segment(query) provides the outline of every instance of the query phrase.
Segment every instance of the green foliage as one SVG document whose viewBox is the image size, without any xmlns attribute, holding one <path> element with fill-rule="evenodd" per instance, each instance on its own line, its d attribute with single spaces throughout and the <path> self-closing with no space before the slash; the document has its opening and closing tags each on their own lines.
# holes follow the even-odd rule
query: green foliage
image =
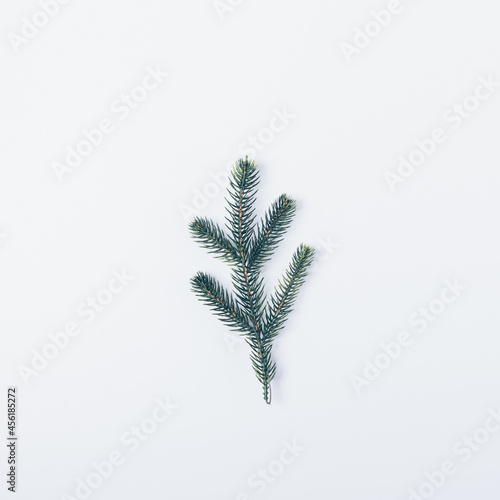
<svg viewBox="0 0 500 500">
<path fill-rule="evenodd" d="M 256 374 L 263 387 L 264 400 L 270 405 L 271 399 L 271 384 L 276 372 L 276 366 L 271 355 L 273 340 L 283 328 L 314 257 L 314 249 L 303 244 L 298 247 L 286 272 L 268 301 L 266 297 L 261 270 L 281 241 L 290 225 L 296 210 L 296 202 L 284 193 L 276 200 L 257 224 L 254 207 L 259 179 L 257 168 L 254 163 L 247 158 L 238 161 L 231 174 L 228 190 L 226 225 L 228 236 L 215 222 L 198 216 L 188 225 L 193 238 L 216 257 L 221 259 L 232 267 L 231 275 L 234 288 L 234 295 L 228 291 L 212 277 L 200 272 L 191 279 L 192 288 L 201 301 L 207 304 L 221 321 L 244 337 L 251 349 L 251 361 Z"/>
</svg>

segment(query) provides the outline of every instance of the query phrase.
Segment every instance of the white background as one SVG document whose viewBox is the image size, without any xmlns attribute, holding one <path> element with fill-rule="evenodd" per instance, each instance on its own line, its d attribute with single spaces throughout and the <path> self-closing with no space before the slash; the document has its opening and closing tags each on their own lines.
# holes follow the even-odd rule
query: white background
<svg viewBox="0 0 500 500">
<path fill-rule="evenodd" d="M 445 112 L 474 92 L 480 77 L 500 80 L 498 6 L 486 0 L 402 1 L 403 11 L 349 63 L 340 48 L 388 2 L 338 0 L 305 2 L 245 0 L 219 17 L 211 1 L 109 0 L 70 1 L 17 52 L 8 38 L 40 9 L 36 1 L 2 1 L 0 58 L 1 62 L 0 297 L 1 367 L 2 393 L 12 384 L 19 388 L 19 457 L 18 500 L 50 500 L 75 496 L 75 486 L 116 449 L 126 460 L 91 496 L 96 499 L 237 499 L 240 492 L 261 500 L 406 500 L 445 459 L 457 463 L 457 471 L 433 497 L 445 500 L 498 499 L 500 434 L 493 434 L 466 464 L 452 451 L 456 442 L 483 425 L 490 409 L 500 406 L 499 319 L 499 96 L 493 93 L 456 131 L 442 119 Z M 295 247 L 303 241 L 316 247 L 321 257 L 301 292 L 293 314 L 273 350 L 278 367 L 271 406 L 265 405 L 244 344 L 229 346 L 225 328 L 191 292 L 188 278 L 201 269 L 229 283 L 228 267 L 213 259 L 190 239 L 183 213 L 198 192 L 214 192 L 210 176 L 237 159 L 247 138 L 267 128 L 275 110 L 285 109 L 295 118 L 254 156 L 261 170 L 260 213 L 283 191 L 300 201 L 296 220 L 266 273 L 268 292 L 286 267 Z M 393 192 L 383 176 L 415 148 L 414 141 L 429 136 L 437 126 L 447 130 L 448 140 Z M 414 341 L 374 382 L 357 393 L 350 380 L 403 330 L 412 334 Z M 73 171 L 58 179 L 52 167 L 105 117 L 117 126 Z M 80 335 L 25 384 L 18 371 L 72 320 L 82 326 Z M 440 295 L 446 279 L 455 279 L 468 288 L 421 334 L 410 325 L 409 317 Z M 121 442 L 121 435 L 153 414 L 157 398 L 168 398 L 179 407 L 134 453 Z M 105 288 L 114 271 L 123 269 L 135 279 L 90 323 L 76 313 L 80 303 Z M 148 68 L 158 66 L 171 74 L 123 121 L 111 104 L 141 82 Z M 247 481 L 279 457 L 285 440 L 305 448 L 261 493 Z M 223 223 L 224 195 L 219 191 L 199 213 Z M 339 245 L 328 253 L 320 242 L 332 241 Z M 6 473 L 5 444 L 0 469 Z"/>
</svg>

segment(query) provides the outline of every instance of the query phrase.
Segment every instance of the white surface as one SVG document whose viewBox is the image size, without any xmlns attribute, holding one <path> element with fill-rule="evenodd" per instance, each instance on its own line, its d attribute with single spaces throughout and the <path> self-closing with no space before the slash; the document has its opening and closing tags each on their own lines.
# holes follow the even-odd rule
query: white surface
<svg viewBox="0 0 500 500">
<path fill-rule="evenodd" d="M 500 97 L 495 94 L 455 131 L 442 114 L 475 91 L 479 77 L 500 79 L 498 7 L 490 1 L 408 1 L 381 34 L 349 64 L 339 48 L 387 2 L 341 0 L 300 2 L 246 0 L 220 20 L 210 1 L 73 0 L 16 53 L 7 37 L 39 9 L 36 1 L 3 2 L 0 24 L 2 34 L 0 228 L 1 379 L 4 392 L 9 384 L 19 387 L 19 500 L 75 498 L 76 481 L 91 474 L 93 465 L 119 450 L 126 460 L 91 496 L 96 499 L 237 499 L 240 492 L 264 500 L 403 500 L 446 460 L 454 460 L 459 469 L 433 497 L 443 500 L 498 499 L 500 434 L 496 434 L 465 464 L 453 450 L 456 442 L 482 425 L 491 409 L 500 406 L 499 236 L 500 182 L 498 149 Z M 285 268 L 296 245 L 303 240 L 321 249 L 320 238 L 340 244 L 316 266 L 301 293 L 294 313 L 274 349 L 278 370 L 271 407 L 264 403 L 244 345 L 227 348 L 224 328 L 191 293 L 188 278 L 198 270 L 209 271 L 228 283 L 228 269 L 190 241 L 181 211 L 226 163 L 236 160 L 248 137 L 267 127 L 277 109 L 296 116 L 256 157 L 262 176 L 259 211 L 284 191 L 300 200 L 297 218 L 266 274 L 268 291 Z M 415 140 L 429 136 L 436 127 L 446 128 L 450 138 L 393 193 L 383 175 L 397 167 L 398 155 L 409 155 Z M 350 380 L 402 330 L 415 334 L 413 344 L 374 382 L 357 394 Z M 106 117 L 117 127 L 74 171 L 57 180 L 51 164 L 64 160 L 65 150 Z M 82 326 L 82 332 L 36 377 L 24 384 L 17 370 L 72 320 Z M 440 294 L 446 280 L 456 278 L 468 288 L 425 332 L 417 335 L 408 318 Z M 107 285 L 114 271 L 123 269 L 135 278 L 92 322 L 77 314 L 78 305 Z M 122 441 L 122 434 L 152 415 L 158 398 L 168 398 L 179 407 L 134 453 Z M 111 106 L 157 65 L 172 73 L 125 119 Z M 286 441 L 306 448 L 281 472 L 261 494 L 251 476 L 280 457 Z M 224 199 L 219 193 L 201 213 L 223 222 Z M 0 471 L 6 470 L 6 458 L 2 452 Z"/>
</svg>

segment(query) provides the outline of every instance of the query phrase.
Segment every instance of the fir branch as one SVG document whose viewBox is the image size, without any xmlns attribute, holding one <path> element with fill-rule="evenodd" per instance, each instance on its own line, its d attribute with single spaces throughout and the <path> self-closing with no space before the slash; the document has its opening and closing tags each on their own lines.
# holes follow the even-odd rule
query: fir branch
<svg viewBox="0 0 500 500">
<path fill-rule="evenodd" d="M 314 249 L 305 245 L 301 244 L 298 248 L 293 256 L 292 261 L 288 269 L 276 288 L 275 293 L 271 298 L 271 302 L 267 306 L 265 316 L 265 336 L 266 342 L 271 342 L 283 328 L 289 313 L 293 310 L 292 308 L 301 286 L 305 281 L 308 269 L 313 262 L 314 254 Z"/>
<path fill-rule="evenodd" d="M 254 370 L 258 379 L 261 383 L 263 387 L 263 396 L 266 403 L 271 404 L 271 387 L 270 383 L 274 377 L 276 372 L 276 365 L 271 357 L 271 344 L 264 345 L 260 344 L 258 347 L 253 349 L 250 357 Z"/>
<path fill-rule="evenodd" d="M 263 284 L 257 272 L 250 272 L 248 268 L 249 248 L 254 229 L 254 208 L 255 196 L 259 178 L 255 163 L 246 159 L 239 161 L 232 174 L 228 191 L 232 201 L 228 201 L 228 228 L 231 232 L 240 260 L 232 275 L 237 296 L 244 311 L 250 319 L 255 334 L 258 339 L 261 333 L 261 321 L 263 310 Z"/>
<path fill-rule="evenodd" d="M 214 278 L 202 272 L 198 272 L 191 280 L 192 289 L 202 302 L 206 303 L 220 320 L 224 323 L 229 325 L 233 330 L 245 335 L 251 333 L 251 327 L 246 317 L 242 312 L 233 297 Z"/>
<path fill-rule="evenodd" d="M 314 256 L 314 249 L 301 244 L 294 255 L 289 268 L 280 282 L 274 296 L 271 297 L 271 301 L 266 308 L 265 317 L 261 339 L 259 346 L 259 353 L 263 353 L 263 357 L 257 358 L 254 354 L 252 357 L 252 362 L 258 378 L 263 385 L 264 393 L 264 399 L 270 403 L 271 399 L 270 384 L 274 377 L 276 372 L 276 365 L 272 359 L 271 355 L 272 343 L 274 339 L 283 328 L 289 313 L 291 312 L 300 287 L 304 283 L 308 268 L 312 263 Z"/>
<path fill-rule="evenodd" d="M 208 305 L 221 320 L 243 336 L 251 349 L 251 362 L 257 377 L 263 387 L 264 400 L 270 405 L 271 399 L 271 383 L 276 373 L 276 365 L 272 359 L 272 341 L 283 327 L 313 259 L 314 250 L 304 245 L 300 246 L 293 257 L 290 266 L 271 299 L 270 303 L 266 305 L 263 278 L 259 275 L 263 266 L 269 259 L 289 227 L 296 209 L 296 202 L 286 195 L 282 195 L 273 203 L 259 223 L 255 224 L 254 206 L 259 177 L 255 164 L 247 158 L 238 161 L 233 170 L 228 189 L 226 227 L 229 232 L 228 237 L 218 225 L 207 219 L 197 217 L 190 225 L 191 234 L 202 246 L 231 265 L 235 297 L 230 294 L 213 278 L 200 272 L 191 281 L 193 289 L 200 299 Z"/>
<path fill-rule="evenodd" d="M 240 260 L 239 254 L 231 241 L 219 226 L 219 225 L 206 218 L 197 217 L 189 224 L 189 229 L 193 238 L 200 243 L 202 247 L 208 249 L 210 253 L 230 264 L 234 264 Z"/>
<path fill-rule="evenodd" d="M 264 287 L 258 271 L 249 269 L 249 262 L 250 247 L 255 227 L 254 205 L 256 191 L 259 179 L 255 163 L 246 159 L 239 161 L 231 177 L 229 191 L 232 202 L 228 200 L 228 227 L 233 235 L 233 241 L 237 248 L 240 255 L 240 261 L 232 274 L 233 281 L 237 297 L 252 325 L 252 337 L 247 340 L 252 350 L 251 360 L 258 378 L 264 386 L 264 400 L 270 404 L 269 385 L 269 354 L 262 346 L 262 318 L 264 307 Z"/>
<path fill-rule="evenodd" d="M 271 255 L 283 238 L 286 231 L 290 225 L 296 210 L 296 201 L 284 194 L 274 202 L 265 215 L 265 217 L 257 226 L 256 233 L 253 238 L 252 245 L 248 261 L 248 267 L 251 269 L 257 269 L 263 266 L 264 263 L 270 260 Z"/>
<path fill-rule="evenodd" d="M 253 205 L 255 201 L 256 190 L 259 182 L 259 176 L 254 162 L 247 159 L 243 160 L 241 158 L 230 176 L 228 192 L 230 200 L 226 198 L 228 205 L 227 211 L 228 215 L 227 219 L 227 227 L 231 233 L 233 242 L 243 261 L 248 257 L 248 249 L 253 231 L 253 227 L 255 218 Z"/>
</svg>

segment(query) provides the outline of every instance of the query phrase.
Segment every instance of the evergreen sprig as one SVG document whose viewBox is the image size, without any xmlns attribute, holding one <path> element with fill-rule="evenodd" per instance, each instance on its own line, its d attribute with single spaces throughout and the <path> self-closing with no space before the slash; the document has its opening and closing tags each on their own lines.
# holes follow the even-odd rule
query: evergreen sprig
<svg viewBox="0 0 500 500">
<path fill-rule="evenodd" d="M 215 278 L 199 271 L 191 280 L 192 288 L 201 301 L 207 304 L 221 321 L 243 336 L 251 349 L 251 361 L 258 380 L 262 383 L 265 402 L 271 403 L 271 383 L 276 373 L 276 366 L 271 355 L 273 341 L 283 328 L 314 257 L 314 249 L 303 244 L 298 247 L 287 270 L 267 302 L 261 270 L 281 241 L 290 225 L 296 210 L 296 201 L 284 194 L 275 200 L 262 219 L 257 224 L 254 207 L 259 179 L 258 170 L 254 163 L 247 158 L 238 160 L 230 176 L 228 189 L 226 227 L 228 234 L 217 224 L 207 218 L 197 217 L 188 225 L 193 238 L 216 257 L 231 265 L 234 294 L 226 290 Z"/>
</svg>

